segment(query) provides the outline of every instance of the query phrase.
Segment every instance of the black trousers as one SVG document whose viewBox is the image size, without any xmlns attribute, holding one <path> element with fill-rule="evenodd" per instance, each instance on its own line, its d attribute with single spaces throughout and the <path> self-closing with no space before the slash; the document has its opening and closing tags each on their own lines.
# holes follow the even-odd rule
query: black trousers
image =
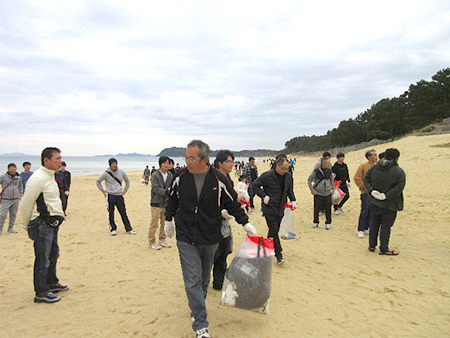
<svg viewBox="0 0 450 338">
<path fill-rule="evenodd" d="M 369 246 L 373 248 L 377 246 L 378 233 L 380 238 L 380 251 L 385 252 L 389 250 L 389 246 L 388 246 L 390 237 L 391 229 L 396 219 L 397 211 L 392 211 L 385 209 L 373 204 L 370 204 L 370 219 L 369 242 Z"/>
<path fill-rule="evenodd" d="M 124 197 L 121 195 L 114 195 L 108 194 L 108 207 L 109 215 L 110 231 L 117 230 L 117 227 L 114 218 L 114 214 L 115 208 L 116 206 L 120 214 L 125 227 L 126 231 L 128 231 L 132 230 L 132 228 L 126 212 L 125 202 L 124 201 Z"/>
<path fill-rule="evenodd" d="M 314 195 L 314 217 L 313 222 L 315 223 L 319 223 L 319 213 L 322 209 L 323 210 L 325 211 L 326 219 L 326 224 L 331 224 L 332 221 L 331 216 L 331 207 L 332 205 L 331 194 L 326 196 Z"/>
<path fill-rule="evenodd" d="M 268 234 L 268 238 L 273 238 L 274 244 L 275 253 L 275 257 L 279 260 L 282 259 L 282 247 L 280 242 L 279 233 L 279 232 L 281 221 L 284 215 L 284 213 L 279 213 L 276 215 L 265 213 L 264 214 L 269 229 Z"/>
<path fill-rule="evenodd" d="M 227 268 L 227 257 L 232 251 L 232 236 L 228 236 L 230 237 L 222 238 L 220 241 L 214 258 L 213 275 L 213 288 L 218 290 L 222 289 L 224 279 Z"/>
</svg>

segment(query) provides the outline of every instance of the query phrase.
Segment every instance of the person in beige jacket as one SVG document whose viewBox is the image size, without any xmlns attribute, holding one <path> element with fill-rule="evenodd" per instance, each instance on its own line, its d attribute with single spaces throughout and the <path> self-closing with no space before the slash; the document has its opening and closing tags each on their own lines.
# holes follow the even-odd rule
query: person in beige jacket
<svg viewBox="0 0 450 338">
<path fill-rule="evenodd" d="M 369 170 L 377 161 L 377 154 L 375 150 L 370 150 L 365 153 L 365 155 L 367 162 L 360 165 L 357 170 L 353 178 L 354 183 L 358 186 L 361 194 L 360 196 L 361 202 L 361 209 L 358 224 L 358 238 L 364 238 L 364 233 L 368 234 L 369 230 L 370 222 L 370 214 L 368 200 L 368 194 L 364 186 L 363 180 L 365 176 Z"/>
</svg>

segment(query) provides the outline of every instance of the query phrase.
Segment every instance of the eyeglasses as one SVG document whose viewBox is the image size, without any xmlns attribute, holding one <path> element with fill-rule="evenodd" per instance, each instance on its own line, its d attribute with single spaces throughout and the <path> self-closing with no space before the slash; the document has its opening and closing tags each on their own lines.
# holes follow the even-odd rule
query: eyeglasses
<svg viewBox="0 0 450 338">
<path fill-rule="evenodd" d="M 224 163 L 229 163 L 227 164 L 233 163 L 233 160 L 225 160 Z"/>
<path fill-rule="evenodd" d="M 187 157 L 184 158 L 184 159 L 186 163 L 190 163 L 197 162 L 199 159 L 195 157 L 191 156 Z"/>
</svg>

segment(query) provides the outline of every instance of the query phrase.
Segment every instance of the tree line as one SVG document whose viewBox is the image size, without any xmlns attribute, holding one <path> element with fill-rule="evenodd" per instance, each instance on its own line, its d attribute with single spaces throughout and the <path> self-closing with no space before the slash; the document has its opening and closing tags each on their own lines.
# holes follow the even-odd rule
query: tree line
<svg viewBox="0 0 450 338">
<path fill-rule="evenodd" d="M 311 152 L 340 147 L 348 146 L 375 139 L 386 140 L 399 137 L 433 123 L 438 122 L 450 116 L 450 68 L 446 68 L 433 75 L 431 81 L 422 80 L 409 86 L 408 90 L 398 97 L 382 99 L 365 111 L 361 113 L 355 118 L 341 121 L 338 127 L 328 131 L 325 135 L 299 136 L 286 142 L 284 152 L 288 153 L 303 152 Z"/>
</svg>

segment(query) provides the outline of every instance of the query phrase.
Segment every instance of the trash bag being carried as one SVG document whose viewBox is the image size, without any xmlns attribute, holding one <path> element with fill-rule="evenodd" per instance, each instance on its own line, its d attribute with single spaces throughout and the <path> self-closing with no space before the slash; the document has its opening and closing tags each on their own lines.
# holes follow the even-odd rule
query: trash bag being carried
<svg viewBox="0 0 450 338">
<path fill-rule="evenodd" d="M 332 199 L 332 204 L 337 206 L 344 197 L 346 194 L 338 187 L 340 186 L 342 181 L 334 181 L 333 184 L 334 182 L 335 189 L 331 197 Z"/>
<path fill-rule="evenodd" d="M 271 290 L 271 281 L 272 259 L 274 255 L 274 246 L 272 238 L 254 237 L 247 236 L 232 261 L 225 275 L 220 304 L 224 305 L 233 306 L 244 309 L 256 310 L 264 313 L 268 313 L 268 307 Z"/>
<path fill-rule="evenodd" d="M 293 208 L 291 204 L 287 203 L 285 205 L 284 215 L 281 222 L 280 227 L 280 237 L 284 239 L 295 239 L 296 237 L 296 230 L 295 219 L 294 210 L 297 208 Z"/>
</svg>

